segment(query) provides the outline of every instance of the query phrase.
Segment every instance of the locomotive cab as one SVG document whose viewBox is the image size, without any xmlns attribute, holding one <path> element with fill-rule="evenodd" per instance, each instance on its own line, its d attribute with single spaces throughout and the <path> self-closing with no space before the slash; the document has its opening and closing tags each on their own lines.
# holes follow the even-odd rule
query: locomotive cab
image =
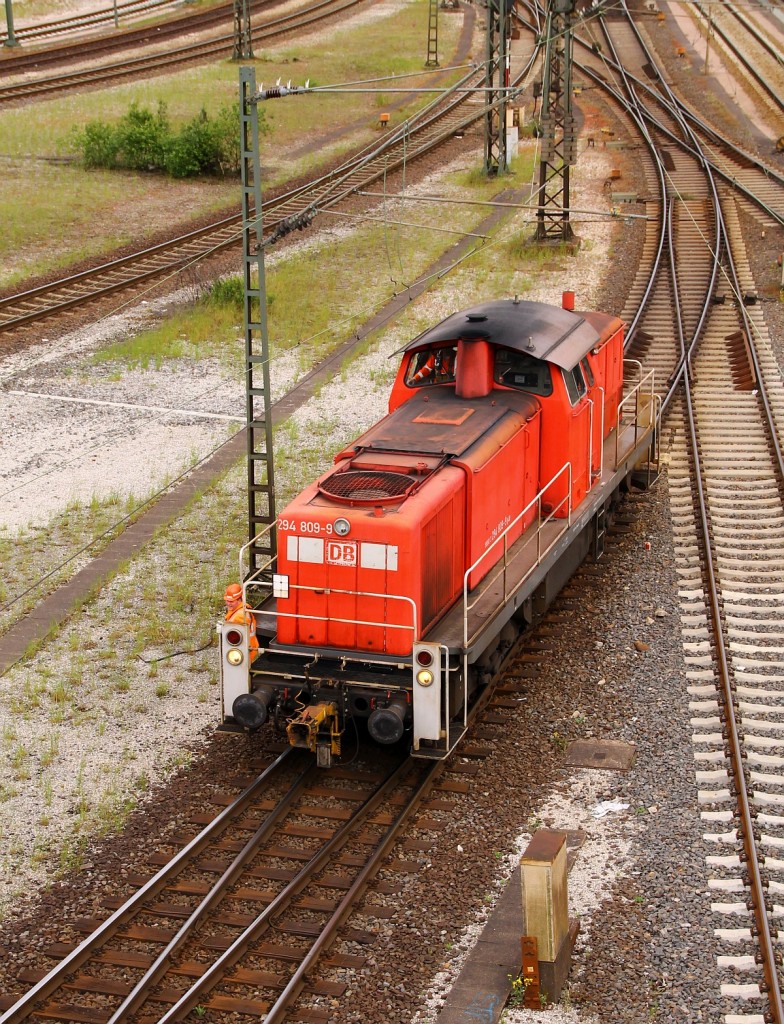
<svg viewBox="0 0 784 1024">
<path fill-rule="evenodd" d="M 623 427 L 623 322 L 612 316 L 516 300 L 491 301 L 448 317 L 403 348 L 386 416 L 335 457 L 333 467 L 292 501 L 277 519 L 278 557 L 244 582 L 254 611 L 261 652 L 247 667 L 224 672 L 224 717 L 250 730 L 270 717 L 286 729 L 292 745 L 311 747 L 325 765 L 340 749 L 347 722 L 364 719 L 375 742 L 395 743 L 409 730 L 413 754 L 443 757 L 455 744 L 474 692 L 497 670 L 518 626 L 536 619 L 587 552 L 591 530 L 637 462 L 651 447 L 656 418 L 651 376 L 646 396 L 636 395 L 634 430 Z"/>
</svg>

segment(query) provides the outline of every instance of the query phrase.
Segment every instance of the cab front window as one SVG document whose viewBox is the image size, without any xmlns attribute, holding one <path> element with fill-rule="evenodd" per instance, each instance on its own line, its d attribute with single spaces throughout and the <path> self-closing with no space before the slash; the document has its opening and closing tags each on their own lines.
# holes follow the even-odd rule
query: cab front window
<svg viewBox="0 0 784 1024">
<path fill-rule="evenodd" d="M 543 396 L 549 396 L 553 389 L 549 364 L 527 353 L 505 349 L 500 349 L 496 351 L 494 366 L 494 379 L 497 384 Z"/>
</svg>

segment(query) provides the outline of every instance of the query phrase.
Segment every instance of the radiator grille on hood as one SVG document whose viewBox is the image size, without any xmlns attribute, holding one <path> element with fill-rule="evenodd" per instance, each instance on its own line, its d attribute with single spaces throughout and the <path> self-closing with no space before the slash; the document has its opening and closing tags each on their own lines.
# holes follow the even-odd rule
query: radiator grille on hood
<svg viewBox="0 0 784 1024">
<path fill-rule="evenodd" d="M 339 500 L 348 502 L 371 503 L 393 499 L 401 500 L 421 481 L 405 474 L 390 472 L 366 471 L 348 471 L 334 474 L 318 485 L 321 492 Z"/>
</svg>

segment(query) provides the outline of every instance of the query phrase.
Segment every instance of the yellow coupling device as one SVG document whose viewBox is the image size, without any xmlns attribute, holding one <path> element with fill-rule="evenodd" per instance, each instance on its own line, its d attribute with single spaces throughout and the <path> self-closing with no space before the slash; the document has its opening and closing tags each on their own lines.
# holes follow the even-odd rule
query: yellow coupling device
<svg viewBox="0 0 784 1024">
<path fill-rule="evenodd" d="M 288 739 L 291 746 L 305 748 L 315 752 L 326 747 L 330 754 L 340 755 L 340 732 L 337 704 L 325 702 L 306 707 L 290 720 L 287 726 Z"/>
</svg>

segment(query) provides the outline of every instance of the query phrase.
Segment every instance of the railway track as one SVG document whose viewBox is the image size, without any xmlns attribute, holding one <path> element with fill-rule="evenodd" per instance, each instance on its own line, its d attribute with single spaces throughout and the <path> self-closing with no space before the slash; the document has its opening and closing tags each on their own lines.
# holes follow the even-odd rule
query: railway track
<svg viewBox="0 0 784 1024">
<path fill-rule="evenodd" d="M 639 91 L 630 88 L 640 119 L 663 130 L 657 168 L 645 165 L 652 190 L 658 178 L 667 231 L 646 241 L 648 250 L 657 252 L 657 267 L 652 287 L 638 288 L 625 315 L 635 317 L 628 353 L 658 365 L 667 380 L 664 403 L 684 419 L 670 467 L 684 640 L 692 703 L 698 797 L 706 830 L 706 864 L 725 1022 L 783 1021 L 781 964 L 775 946 L 778 892 L 784 892 L 784 818 L 781 814 L 784 759 L 778 755 L 782 717 L 780 640 L 784 639 L 784 466 L 778 439 L 784 422 L 784 384 L 767 341 L 743 244 L 734 195 L 703 157 L 700 140 L 687 116 L 661 81 L 659 110 L 640 110 Z M 652 59 L 630 22 L 604 21 L 605 38 L 617 64 L 631 69 Z"/>
<path fill-rule="evenodd" d="M 168 39 L 178 39 L 187 34 L 194 33 L 230 23 L 233 16 L 233 9 L 231 3 L 221 2 L 205 8 L 201 8 L 171 17 L 153 24 L 69 41 L 53 46 L 14 51 L 4 54 L 0 63 L 0 77 L 12 77 L 52 66 L 61 66 L 76 62 L 81 62 L 110 53 L 122 52 L 148 45 L 159 44 Z M 250 0 L 250 11 L 253 16 L 274 10 L 280 4 L 275 0 Z"/>
<path fill-rule="evenodd" d="M 268 236 L 285 232 L 286 228 L 310 211 L 318 212 L 334 208 L 357 192 L 404 165 L 417 160 L 484 117 L 484 107 L 472 107 L 467 103 L 465 90 L 478 81 L 481 73 L 473 72 L 463 78 L 449 93 L 410 119 L 404 131 L 392 133 L 380 144 L 367 148 L 327 175 L 263 204 L 263 217 Z M 180 272 L 197 261 L 241 244 L 241 216 L 229 217 L 165 243 L 72 276 L 52 285 L 45 285 L 0 300 L 0 335 L 49 316 Z"/>
<path fill-rule="evenodd" d="M 325 971 L 361 968 L 362 957 L 330 952 L 349 916 L 364 899 L 367 886 L 444 769 L 386 755 L 378 759 L 387 766 L 372 772 L 350 769 L 319 772 L 308 757 L 289 747 L 237 798 L 170 857 L 163 853 L 164 866 L 128 900 L 120 900 L 105 923 L 80 922 L 89 937 L 74 949 L 54 948 L 52 955 L 64 955 L 58 966 L 42 978 L 34 973 L 21 980 L 35 984 L 17 1001 L 2 996 L 3 1024 L 44 1017 L 61 1021 L 130 1022 L 152 1015 L 159 1023 L 182 1019 L 198 1006 L 212 1012 L 250 1014 L 270 1022 L 281 1019 L 299 1002 L 319 1020 L 319 1000 L 341 996 L 346 984 L 312 979 L 316 962 L 325 959 Z M 350 941 L 372 941 L 372 937 L 351 932 Z M 383 915 L 383 907 L 368 905 L 364 913 Z"/>
<path fill-rule="evenodd" d="M 763 32 L 753 19 L 751 11 L 747 14 L 740 10 L 736 5 L 726 1 L 722 4 L 707 6 L 698 2 L 692 9 L 700 15 L 706 36 L 706 64 L 709 59 L 709 48 L 712 39 L 718 39 L 731 60 L 741 67 L 747 80 L 753 83 L 762 102 L 767 104 L 780 114 L 784 109 L 784 35 L 774 19 L 767 18 Z"/>
<path fill-rule="evenodd" d="M 114 23 L 116 19 L 126 21 L 140 17 L 146 17 L 163 9 L 177 8 L 182 0 L 126 0 L 126 2 L 118 2 L 116 7 L 110 6 L 96 11 L 53 19 L 26 26 L 15 27 L 15 36 L 20 43 L 68 33 Z M 4 45 L 8 37 L 7 31 L 3 30 L 0 34 L 0 45 Z"/>
<path fill-rule="evenodd" d="M 784 762 L 778 755 L 781 714 L 781 642 L 784 637 L 784 590 L 781 583 L 784 564 L 784 516 L 781 463 L 770 441 L 784 420 L 780 375 L 768 347 L 761 318 L 748 336 L 736 303 L 718 305 L 708 319 L 691 368 L 689 420 L 673 452 L 670 468 L 684 631 L 684 654 L 688 669 L 697 782 L 706 832 L 706 861 L 722 994 L 734 1019 L 750 1019 L 749 1006 L 782 1020 L 780 967 L 774 949 L 780 890 L 784 891 L 783 861 L 784 829 L 780 798 Z M 736 258 L 744 259 L 739 231 L 726 197 L 722 202 Z M 765 378 L 771 379 L 772 422 L 768 422 L 758 389 Z M 754 349 L 763 378 L 740 352 L 744 342 Z M 727 422 L 734 424 L 728 440 Z"/>
<path fill-rule="evenodd" d="M 0 86 L 0 105 L 71 90 L 118 81 L 131 76 L 163 72 L 194 61 L 231 55 L 235 35 L 231 31 L 159 51 L 123 59 L 107 64 L 34 79 L 29 78 Z M 300 28 L 307 28 L 358 5 L 362 0 L 317 0 L 308 6 L 276 17 L 268 16 L 254 25 L 252 32 L 253 42 L 259 44 Z M 139 46 L 151 42 L 158 43 L 166 37 L 178 39 L 216 23 L 223 24 L 231 15 L 231 6 L 208 10 L 203 18 L 192 22 L 190 17 L 167 23 L 159 29 L 125 34 L 129 38 L 103 41 L 99 52 L 125 50 L 131 45 Z M 39 56 L 33 67 L 75 59 L 84 60 L 78 48 L 73 46 Z M 257 4 L 258 10 L 274 9 L 275 3 Z"/>
</svg>

